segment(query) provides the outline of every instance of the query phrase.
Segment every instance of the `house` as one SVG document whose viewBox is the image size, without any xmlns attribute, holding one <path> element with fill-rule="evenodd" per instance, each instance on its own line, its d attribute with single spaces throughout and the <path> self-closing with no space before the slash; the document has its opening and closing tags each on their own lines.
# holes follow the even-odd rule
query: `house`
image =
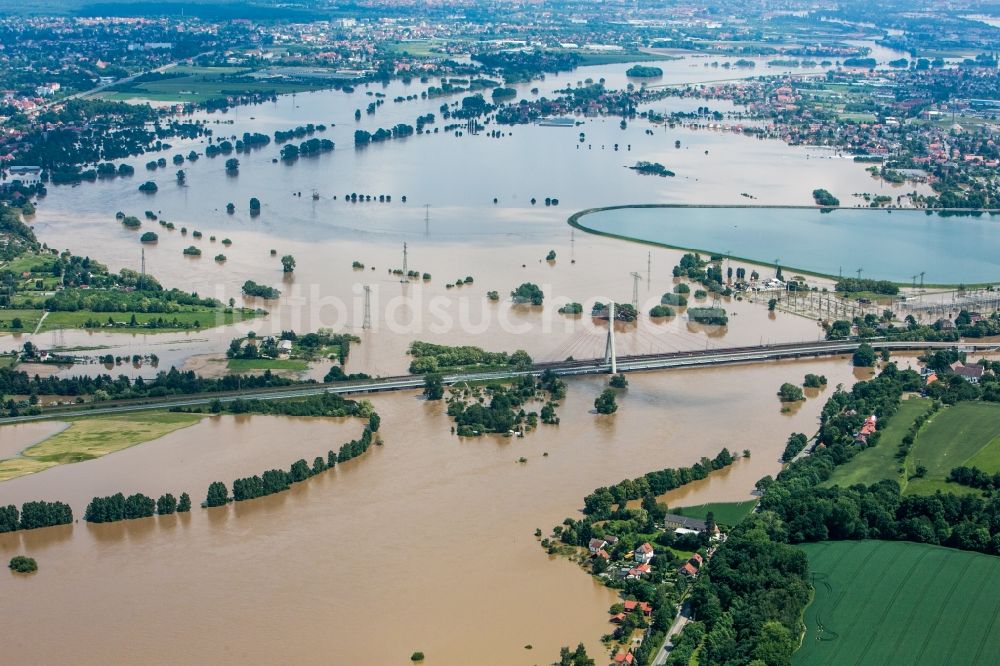
<svg viewBox="0 0 1000 666">
<path fill-rule="evenodd" d="M 619 664 L 630 665 L 634 663 L 634 657 L 633 653 L 629 652 L 618 652 L 613 659 L 613 664 Z"/>
<path fill-rule="evenodd" d="M 855 443 L 866 445 L 869 436 L 876 432 L 877 426 L 877 417 L 874 415 L 870 415 L 864 422 L 861 429 L 854 436 Z"/>
<path fill-rule="evenodd" d="M 690 559 L 689 561 L 697 567 L 699 568 L 703 565 L 704 561 L 703 557 L 699 553 L 695 553 Z"/>
<path fill-rule="evenodd" d="M 626 617 L 626 613 L 619 613 L 612 615 L 608 620 L 613 623 L 619 624 L 624 621 Z"/>
<path fill-rule="evenodd" d="M 689 561 L 680 567 L 679 573 L 685 576 L 694 577 L 697 573 L 697 568 Z"/>
<path fill-rule="evenodd" d="M 278 350 L 280 354 L 290 354 L 292 350 L 292 340 L 281 340 L 278 344 Z"/>
<path fill-rule="evenodd" d="M 944 318 L 939 318 L 933 326 L 939 330 L 955 330 L 956 326 L 952 320 Z"/>
<path fill-rule="evenodd" d="M 588 546 L 589 550 L 592 555 L 596 555 L 605 548 L 609 544 L 604 539 L 592 538 L 589 542 Z"/>
<path fill-rule="evenodd" d="M 11 166 L 9 170 L 9 174 L 12 181 L 20 181 L 22 185 L 27 186 L 33 185 L 40 182 L 41 166 Z"/>
<path fill-rule="evenodd" d="M 606 561 L 610 561 L 611 557 L 609 553 L 605 550 L 601 548 L 594 556 L 602 559 Z"/>
<path fill-rule="evenodd" d="M 622 604 L 626 613 L 631 613 L 638 609 L 645 615 L 649 616 L 652 612 L 652 606 L 647 602 L 642 602 L 631 600 L 627 600 Z"/>
<path fill-rule="evenodd" d="M 649 563 L 653 558 L 655 553 L 651 543 L 645 542 L 634 550 L 634 561 L 642 563 Z"/>
<path fill-rule="evenodd" d="M 956 374 L 962 377 L 972 384 L 978 384 L 984 373 L 984 367 L 979 364 L 965 364 L 957 361 L 950 366 L 952 371 Z"/>
<path fill-rule="evenodd" d="M 652 572 L 650 564 L 646 563 L 642 563 L 633 568 L 628 571 L 627 578 L 637 579 Z"/>
<path fill-rule="evenodd" d="M 931 384 L 938 381 L 937 373 L 932 372 L 927 375 L 925 380 L 925 384 L 929 386 Z"/>
</svg>

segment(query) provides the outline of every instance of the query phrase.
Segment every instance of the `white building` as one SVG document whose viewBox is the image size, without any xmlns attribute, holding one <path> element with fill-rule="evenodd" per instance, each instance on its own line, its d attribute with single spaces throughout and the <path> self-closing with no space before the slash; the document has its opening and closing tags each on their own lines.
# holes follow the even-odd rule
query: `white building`
<svg viewBox="0 0 1000 666">
<path fill-rule="evenodd" d="M 642 563 L 648 563 L 654 558 L 654 549 L 650 543 L 646 542 L 636 548 L 633 554 L 635 562 Z"/>
</svg>

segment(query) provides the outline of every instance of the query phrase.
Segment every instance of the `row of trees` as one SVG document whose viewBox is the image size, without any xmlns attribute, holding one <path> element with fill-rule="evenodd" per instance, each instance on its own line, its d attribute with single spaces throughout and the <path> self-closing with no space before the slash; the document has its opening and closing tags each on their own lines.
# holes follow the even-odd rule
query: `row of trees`
<svg viewBox="0 0 1000 666">
<path fill-rule="evenodd" d="M 33 501 L 23 503 L 19 512 L 15 505 L 0 506 L 0 533 L 28 529 L 32 529 L 72 523 L 73 519 L 72 508 L 63 502 Z"/>
<path fill-rule="evenodd" d="M 256 389 L 289 386 L 297 382 L 273 374 L 269 371 L 256 375 L 228 375 L 217 378 L 207 378 L 196 375 L 193 371 L 179 371 L 173 367 L 168 371 L 160 371 L 152 381 L 138 376 L 133 381 L 123 374 L 115 378 L 107 374 L 91 376 L 82 375 L 69 378 L 30 376 L 25 372 L 9 368 L 0 368 L 0 395 L 41 395 L 80 396 L 100 393 L 106 397 L 120 399 L 234 391 L 240 389 Z M 310 381 L 300 382 L 306 384 L 314 382 Z"/>
<path fill-rule="evenodd" d="M 369 449 L 380 426 L 380 419 L 377 413 L 372 413 L 360 439 L 350 441 L 341 446 L 338 452 L 328 451 L 326 459 L 318 455 L 310 468 L 305 459 L 299 459 L 292 464 L 287 472 L 279 469 L 268 470 L 259 475 L 237 479 L 232 484 L 232 501 L 244 501 L 282 492 L 288 490 L 293 483 L 298 483 L 335 467 L 336 463 L 342 463 L 361 455 Z M 210 484 L 204 505 L 210 507 L 222 506 L 230 501 L 228 491 L 224 483 L 217 481 Z"/>
<path fill-rule="evenodd" d="M 85 511 L 84 518 L 87 522 L 98 523 L 103 523 L 150 517 L 155 514 L 164 515 L 190 511 L 191 505 L 190 497 L 186 492 L 181 494 L 179 502 L 171 493 L 162 494 L 156 501 L 144 494 L 138 493 L 126 497 L 120 492 L 113 495 L 104 497 L 94 497 L 88 505 Z"/>
<path fill-rule="evenodd" d="M 584 514 L 594 520 L 602 520 L 610 518 L 614 513 L 613 508 L 617 505 L 621 510 L 628 501 L 648 496 L 658 496 L 693 481 L 705 478 L 713 471 L 722 469 L 732 464 L 735 457 L 724 447 L 714 459 L 704 458 L 690 467 L 670 468 L 648 473 L 638 478 L 624 480 L 613 486 L 599 488 L 584 498 Z"/>
</svg>

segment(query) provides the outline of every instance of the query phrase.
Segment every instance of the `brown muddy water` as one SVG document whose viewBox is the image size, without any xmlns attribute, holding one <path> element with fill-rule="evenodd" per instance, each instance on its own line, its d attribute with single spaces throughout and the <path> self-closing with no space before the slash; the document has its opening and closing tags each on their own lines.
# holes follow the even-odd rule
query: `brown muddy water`
<svg viewBox="0 0 1000 666">
<path fill-rule="evenodd" d="M 594 301 L 630 302 L 633 294 L 632 272 L 639 274 L 638 297 L 641 322 L 620 329 L 617 341 L 620 354 L 644 353 L 818 339 L 823 332 L 814 321 L 788 314 L 767 312 L 766 297 L 755 303 L 726 299 L 721 303 L 731 315 L 728 327 L 702 327 L 689 322 L 683 308 L 671 319 L 651 320 L 644 314 L 676 285 L 670 271 L 681 256 L 680 252 L 571 232 L 566 226 L 549 242 L 523 240 L 508 247 L 475 243 L 464 245 L 430 241 L 409 244 L 409 267 L 432 273 L 432 280 L 403 284 L 386 269 L 402 265 L 402 245 L 356 241 L 340 241 L 325 259 L 310 244 L 284 245 L 300 262 L 294 276 L 277 282 L 284 292 L 280 301 L 266 304 L 272 314 L 250 322 L 190 333 L 133 336 L 100 332 L 56 331 L 32 337 L 42 348 L 110 346 L 116 355 L 158 354 L 160 370 L 175 366 L 199 367 L 201 357 L 219 358 L 231 339 L 254 329 L 258 334 L 277 334 L 283 330 L 312 331 L 325 327 L 357 334 L 363 342 L 352 347 L 347 370 L 383 376 L 404 373 L 410 361 L 405 352 L 413 340 L 480 346 L 493 351 L 527 350 L 536 360 L 551 361 L 602 356 L 607 323 L 595 323 L 588 315 Z M 545 295 L 543 307 L 515 306 L 508 294 L 522 282 L 538 283 Z M 153 377 L 157 369 L 125 363 L 109 373 Z M 371 286 L 372 329 L 362 329 L 364 305 L 363 285 Z M 557 313 L 560 304 L 582 302 L 585 316 L 571 318 Z M 101 364 L 72 366 L 64 375 L 110 372 Z M 21 346 L 23 338 L 0 338 L 0 348 Z M 446 284 L 471 275 L 474 284 L 448 289 Z M 355 258 L 370 267 L 364 271 L 352 270 L 351 263 Z M 712 300 L 689 299 L 690 305 L 712 305 Z M 550 249 L 558 253 L 554 263 L 543 260 Z M 488 300 L 488 291 L 498 291 L 499 303 Z M 267 244 L 268 239 L 255 236 L 254 245 Z M 761 270 L 762 275 L 773 275 L 773 268 Z"/>
<path fill-rule="evenodd" d="M 65 466 L 0 484 L 0 503 L 46 498 L 68 500 L 80 517 L 89 496 L 117 491 L 190 492 L 196 506 L 191 514 L 102 525 L 84 523 L 0 536 L 0 558 L 24 552 L 38 559 L 40 571 L 29 577 L 0 574 L 0 613 L 5 619 L 4 659 L 10 663 L 254 663 L 269 662 L 406 664 L 413 650 L 425 651 L 428 664 L 546 664 L 562 646 L 584 641 L 592 654 L 604 655 L 598 638 L 608 630 L 606 609 L 615 598 L 569 561 L 547 557 L 532 534 L 575 514 L 593 488 L 667 466 L 688 465 L 725 447 L 753 455 L 684 499 L 691 503 L 748 498 L 755 479 L 778 472 L 778 458 L 790 431 L 813 432 L 823 401 L 839 382 L 850 386 L 855 376 L 847 358 L 816 361 L 634 374 L 614 416 L 596 416 L 591 405 L 607 380 L 599 377 L 571 379 L 559 426 L 543 426 L 523 439 L 490 438 L 461 440 L 451 434 L 442 403 L 427 403 L 413 393 L 376 396 L 373 400 L 383 419 L 384 446 L 279 495 L 212 510 L 197 509 L 209 480 L 226 480 L 322 454 L 358 432 L 359 422 L 261 417 L 215 417 L 152 442 L 85 463 Z M 775 393 L 782 381 L 799 382 L 808 371 L 827 375 L 830 387 L 789 415 L 783 414 Z"/>
</svg>

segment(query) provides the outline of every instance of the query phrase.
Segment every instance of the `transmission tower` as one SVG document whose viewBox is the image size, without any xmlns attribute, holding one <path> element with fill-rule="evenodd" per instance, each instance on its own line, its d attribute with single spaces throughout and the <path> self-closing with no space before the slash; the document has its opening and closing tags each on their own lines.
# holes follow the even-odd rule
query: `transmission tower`
<svg viewBox="0 0 1000 666">
<path fill-rule="evenodd" d="M 641 275 L 636 272 L 632 272 L 631 275 L 633 279 L 632 304 L 633 308 L 637 310 L 638 308 L 638 284 L 641 279 Z"/>
<path fill-rule="evenodd" d="M 610 364 L 610 369 L 612 374 L 617 374 L 617 363 L 615 341 L 615 302 L 611 301 L 608 306 L 609 320 L 609 328 L 606 343 L 605 355 L 604 360 L 606 364 Z"/>
<path fill-rule="evenodd" d="M 571 227 L 571 263 L 575 263 L 575 229 Z"/>
<path fill-rule="evenodd" d="M 140 288 L 144 288 L 145 282 L 145 264 L 144 247 L 141 250 L 141 269 Z"/>
<path fill-rule="evenodd" d="M 647 257 L 647 289 L 651 288 L 651 250 Z"/>
<path fill-rule="evenodd" d="M 404 241 L 403 246 L 403 261 L 401 283 L 409 283 L 408 265 L 407 261 L 408 257 L 408 252 L 407 245 Z"/>
<path fill-rule="evenodd" d="M 372 328 L 371 315 L 371 287 L 368 285 L 364 285 L 364 301 L 363 320 L 362 329 L 366 330 Z"/>
</svg>

